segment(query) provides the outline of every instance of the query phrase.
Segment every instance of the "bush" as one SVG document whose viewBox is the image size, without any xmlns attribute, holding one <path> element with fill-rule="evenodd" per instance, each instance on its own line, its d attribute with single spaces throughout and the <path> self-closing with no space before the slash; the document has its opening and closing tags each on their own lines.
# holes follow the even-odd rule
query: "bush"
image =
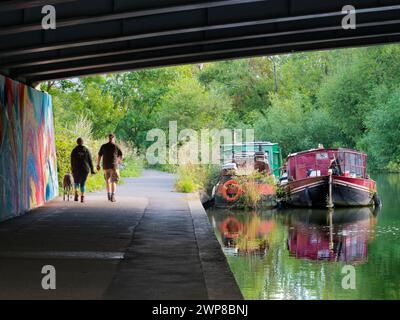
<svg viewBox="0 0 400 320">
<path fill-rule="evenodd" d="M 178 191 L 186 193 L 191 193 L 197 191 L 204 190 L 207 194 L 211 194 L 212 189 L 218 181 L 219 177 L 220 167 L 216 165 L 202 165 L 187 164 L 181 165 L 177 168 L 177 177 L 175 186 Z"/>
<path fill-rule="evenodd" d="M 185 193 L 192 193 L 199 189 L 198 188 L 198 186 L 194 184 L 196 183 L 190 178 L 192 177 L 184 177 L 182 178 L 177 180 L 176 185 L 176 187 L 177 191 Z"/>
<path fill-rule="evenodd" d="M 105 189 L 105 181 L 104 176 L 102 172 L 98 172 L 97 174 L 93 175 L 89 175 L 87 182 L 87 192 L 92 192 L 97 191 L 103 189 Z"/>
<path fill-rule="evenodd" d="M 400 173 L 400 163 L 394 161 L 390 161 L 388 165 L 386 167 L 386 171 L 393 173 Z"/>
<path fill-rule="evenodd" d="M 186 165 L 182 165 L 178 167 L 177 172 L 177 179 L 175 184 L 177 191 L 186 193 L 190 193 L 201 189 L 202 185 L 201 176 L 200 178 L 201 171 L 197 165 L 188 164 Z"/>
<path fill-rule="evenodd" d="M 138 156 L 135 150 L 128 145 L 127 145 L 122 142 L 120 145 L 123 151 L 124 155 L 123 163 L 120 167 L 120 173 L 122 178 L 124 178 L 137 177 L 141 175 L 143 167 L 144 167 L 144 158 L 140 156 Z"/>
<path fill-rule="evenodd" d="M 57 159 L 58 179 L 60 190 L 62 190 L 63 177 L 67 173 L 71 173 L 70 156 L 71 152 L 76 145 L 74 141 L 63 134 L 56 133 L 55 137 L 56 153 Z"/>
<path fill-rule="evenodd" d="M 122 178 L 137 177 L 141 175 L 142 170 L 143 166 L 143 162 L 141 158 L 131 156 L 127 156 L 129 157 L 124 158 L 123 164 L 120 169 L 121 176 Z"/>
</svg>

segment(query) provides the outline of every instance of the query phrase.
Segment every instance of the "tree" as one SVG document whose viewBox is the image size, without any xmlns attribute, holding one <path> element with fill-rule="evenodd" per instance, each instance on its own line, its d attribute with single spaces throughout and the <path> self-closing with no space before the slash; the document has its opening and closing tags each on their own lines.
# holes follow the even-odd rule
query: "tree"
<svg viewBox="0 0 400 320">
<path fill-rule="evenodd" d="M 237 122 L 247 125 L 252 125 L 260 116 L 260 114 L 265 116 L 271 103 L 269 96 L 275 89 L 272 60 L 265 58 L 254 58 L 252 59 L 245 59 L 207 64 L 202 72 L 198 76 L 201 83 L 205 85 L 208 89 L 212 88 L 225 94 L 231 98 L 232 102 L 232 111 L 227 118 L 231 126 L 237 126 Z"/>
<path fill-rule="evenodd" d="M 224 128 L 226 117 L 231 110 L 230 100 L 223 94 L 212 89 L 208 90 L 194 78 L 185 78 L 176 82 L 173 88 L 163 97 L 162 108 L 160 115 L 160 128 L 168 129 L 169 121 L 178 121 L 178 129 L 184 129 L 186 128 L 195 130 L 219 128 Z"/>
<path fill-rule="evenodd" d="M 353 49 L 351 56 L 347 51 L 342 51 L 343 53 L 338 62 L 338 66 L 333 74 L 327 78 L 318 93 L 318 102 L 321 108 L 327 110 L 335 121 L 340 124 L 341 129 L 346 137 L 346 144 L 351 147 L 355 147 L 366 131 L 366 127 L 364 121 L 366 117 L 375 107 L 373 103 L 375 92 L 383 84 L 388 85 L 390 87 L 395 87 L 399 84 L 400 68 L 400 63 L 398 57 L 400 53 L 400 49 L 397 45 L 371 48 Z"/>
<path fill-rule="evenodd" d="M 400 89 L 398 89 L 393 92 L 388 93 L 385 89 L 381 94 L 386 101 L 381 101 L 368 115 L 365 122 L 367 132 L 365 136 L 359 143 L 360 147 L 366 150 L 373 161 L 373 163 L 377 169 L 387 169 L 397 171 L 400 169 L 400 107 Z"/>
</svg>

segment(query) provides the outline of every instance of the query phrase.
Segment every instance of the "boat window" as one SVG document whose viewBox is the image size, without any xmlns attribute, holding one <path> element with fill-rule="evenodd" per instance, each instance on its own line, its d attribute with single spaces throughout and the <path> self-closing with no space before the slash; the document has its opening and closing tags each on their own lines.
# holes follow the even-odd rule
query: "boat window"
<svg viewBox="0 0 400 320">
<path fill-rule="evenodd" d="M 342 154 L 344 155 L 344 173 L 347 175 L 354 177 L 362 177 L 364 176 L 365 168 L 362 154 L 346 152 L 346 153 Z"/>
<path fill-rule="evenodd" d="M 329 157 L 327 152 L 323 152 L 321 153 L 317 153 L 316 156 L 316 160 L 321 160 L 328 159 L 328 157 Z"/>
<path fill-rule="evenodd" d="M 355 154 L 349 153 L 346 160 L 347 160 L 347 170 L 349 171 L 350 175 L 350 176 L 354 176 L 356 173 L 356 159 Z"/>
<path fill-rule="evenodd" d="M 357 154 L 356 157 L 356 175 L 359 177 L 363 176 L 364 168 L 364 166 L 362 156 L 361 154 Z"/>
<path fill-rule="evenodd" d="M 279 155 L 278 153 L 274 153 L 273 156 L 274 167 L 275 166 L 279 166 Z"/>
<path fill-rule="evenodd" d="M 321 171 L 319 170 L 309 170 L 308 173 L 308 177 L 316 177 L 321 176 Z"/>
</svg>

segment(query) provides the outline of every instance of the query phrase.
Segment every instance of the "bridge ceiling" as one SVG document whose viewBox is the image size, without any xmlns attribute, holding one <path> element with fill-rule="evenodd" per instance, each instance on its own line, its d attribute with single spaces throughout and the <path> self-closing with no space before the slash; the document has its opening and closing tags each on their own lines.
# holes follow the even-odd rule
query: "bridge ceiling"
<svg viewBox="0 0 400 320">
<path fill-rule="evenodd" d="M 400 1 L 388 0 L 323 0 L 204 0 L 72 0 L 22 1 L 0 1 L 0 73 L 26 83 L 88 75 L 171 65 L 311 50 L 396 42 L 400 40 Z M 350 4 L 357 9 L 357 28 L 353 30 L 343 30 L 341 22 L 343 18 L 342 7 Z M 42 30 L 42 7 L 49 4 L 56 8 L 56 30 Z"/>
</svg>

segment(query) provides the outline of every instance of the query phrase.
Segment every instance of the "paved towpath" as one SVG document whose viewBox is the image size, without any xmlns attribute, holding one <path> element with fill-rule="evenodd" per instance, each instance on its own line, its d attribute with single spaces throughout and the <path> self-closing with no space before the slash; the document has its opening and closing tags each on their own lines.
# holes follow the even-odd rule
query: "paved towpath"
<svg viewBox="0 0 400 320">
<path fill-rule="evenodd" d="M 241 295 L 229 267 L 209 224 L 204 210 L 195 195 L 186 195 L 173 191 L 174 177 L 170 174 L 146 170 L 140 178 L 127 179 L 118 191 L 117 203 L 108 203 L 104 192 L 89 194 L 85 204 L 56 200 L 24 216 L 0 223 L 0 299 L 206 299 L 242 299 Z M 43 265 L 53 265 L 56 270 L 56 290 L 46 291 L 41 288 Z"/>
</svg>

